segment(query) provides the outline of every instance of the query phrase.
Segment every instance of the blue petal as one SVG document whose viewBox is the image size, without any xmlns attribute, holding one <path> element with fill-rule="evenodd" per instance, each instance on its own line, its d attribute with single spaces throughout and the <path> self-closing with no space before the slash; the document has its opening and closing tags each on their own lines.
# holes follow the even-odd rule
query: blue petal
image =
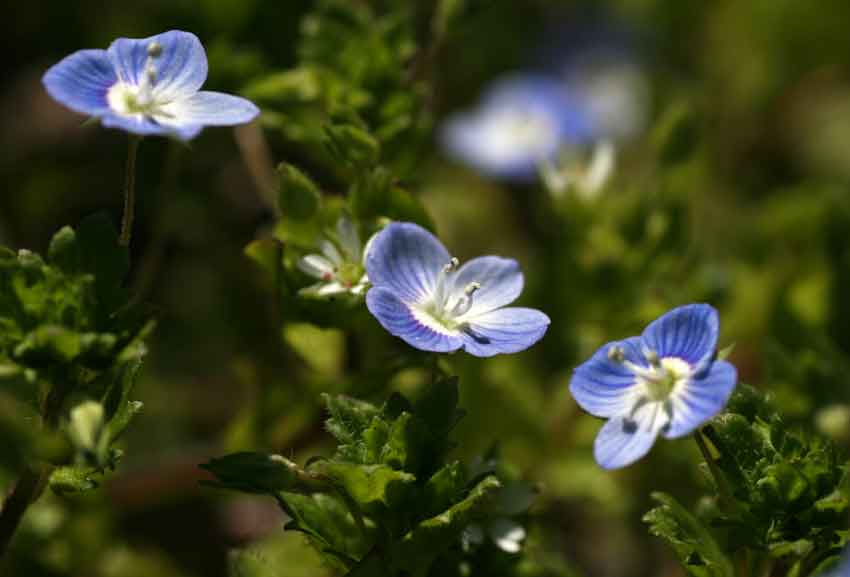
<svg viewBox="0 0 850 577">
<path fill-rule="evenodd" d="M 101 118 L 102 124 L 106 127 L 120 129 L 135 134 L 143 136 L 152 135 L 158 135 L 174 137 L 183 140 L 189 140 L 198 134 L 203 127 L 199 125 L 191 126 L 189 125 L 178 127 L 163 125 L 148 116 L 139 114 L 130 116 L 115 114 L 110 112 Z"/>
<path fill-rule="evenodd" d="M 424 324 L 417 319 L 408 305 L 401 300 L 392 290 L 386 288 L 373 286 L 366 295 L 367 308 L 386 330 L 392 334 L 402 339 L 415 348 L 426 351 L 437 352 L 449 352 L 459 349 L 463 343 L 459 335 L 442 333 Z"/>
<path fill-rule="evenodd" d="M 725 361 L 715 361 L 710 367 L 699 379 L 692 380 L 680 391 L 676 391 L 671 397 L 673 417 L 669 429 L 664 432 L 666 438 L 678 438 L 689 434 L 721 411 L 726 404 L 737 383 L 737 371 L 733 365 Z"/>
<path fill-rule="evenodd" d="M 198 91 L 206 79 L 208 67 L 205 51 L 197 36 L 188 32 L 174 30 L 143 39 L 118 38 L 107 49 L 121 81 L 138 86 L 148 58 L 148 46 L 153 42 L 158 42 L 162 48 L 161 55 L 153 61 L 158 75 L 153 88 L 154 98 L 159 101 L 167 101 L 186 97 Z"/>
<path fill-rule="evenodd" d="M 376 236 L 369 250 L 366 260 L 367 275 L 373 285 L 387 288 L 397 294 L 402 301 L 409 303 L 420 302 L 433 294 L 437 275 L 451 258 L 445 248 L 435 236 L 420 226 L 412 223 L 391 223 Z"/>
<path fill-rule="evenodd" d="M 499 309 L 482 314 L 468 321 L 468 326 L 463 332 L 464 349 L 470 354 L 480 357 L 488 357 L 502 353 L 515 353 L 526 349 L 534 344 L 542 338 L 551 322 L 548 316 L 538 310 L 527 308 L 510 307 Z"/>
<path fill-rule="evenodd" d="M 259 109 L 249 100 L 237 96 L 216 92 L 202 91 L 185 98 L 176 100 L 161 108 L 165 114 L 161 117 L 157 113 L 157 119 L 160 123 L 176 127 L 204 125 L 211 126 L 228 126 L 249 122 L 259 114 Z"/>
<path fill-rule="evenodd" d="M 693 304 L 676 308 L 663 315 L 648 325 L 641 337 L 643 346 L 656 352 L 661 357 L 679 357 L 694 366 L 704 363 L 714 355 L 718 338 L 719 322 L 717 311 L 708 304 Z"/>
<path fill-rule="evenodd" d="M 109 110 L 106 94 L 117 81 L 117 75 L 105 50 L 80 50 L 68 56 L 50 68 L 41 79 L 51 97 L 73 110 L 85 114 L 97 116 Z"/>
<path fill-rule="evenodd" d="M 594 442 L 594 456 L 598 464 L 606 469 L 614 469 L 624 467 L 633 463 L 646 455 L 654 443 L 660 431 L 667 422 L 667 416 L 660 402 L 643 404 L 633 415 L 623 415 L 612 418 L 603 425 Z"/>
<path fill-rule="evenodd" d="M 514 75 L 496 82 L 488 92 L 484 100 L 483 108 L 493 110 L 511 106 L 520 107 L 549 116 L 556 127 L 561 143 L 590 143 L 595 137 L 595 132 L 590 114 L 579 98 L 568 89 L 565 84 L 546 76 L 534 75 Z"/>
<path fill-rule="evenodd" d="M 524 279 L 516 261 L 495 256 L 486 256 L 472 259 L 459 268 L 453 277 L 453 285 L 450 291 L 456 294 L 462 293 L 465 287 L 474 281 L 480 283 L 480 289 L 474 293 L 471 307 L 465 316 L 472 317 L 488 312 L 511 303 L 520 295 L 523 289 Z"/>
<path fill-rule="evenodd" d="M 640 387 L 635 388 L 636 380 L 634 374 L 620 363 L 608 359 L 609 350 L 619 346 L 623 351 L 625 359 L 639 366 L 647 365 L 640 350 L 640 337 L 632 337 L 624 340 L 608 343 L 597 350 L 590 359 L 575 369 L 569 386 L 571 393 L 579 405 L 586 411 L 598 417 L 612 417 L 628 413 L 636 402 L 635 393 L 642 391 Z"/>
</svg>

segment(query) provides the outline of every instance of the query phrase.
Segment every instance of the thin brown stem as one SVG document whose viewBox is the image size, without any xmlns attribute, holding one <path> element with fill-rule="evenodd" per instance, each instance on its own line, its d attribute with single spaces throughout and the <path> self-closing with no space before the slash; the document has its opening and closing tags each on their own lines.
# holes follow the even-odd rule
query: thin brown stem
<svg viewBox="0 0 850 577">
<path fill-rule="evenodd" d="M 136 162 L 138 148 L 142 138 L 132 134 L 129 139 L 127 160 L 125 174 L 125 199 L 119 243 L 126 248 L 130 244 L 134 219 L 135 203 L 135 184 Z"/>
<path fill-rule="evenodd" d="M 29 505 L 40 497 L 54 468 L 49 462 L 27 465 L 11 492 L 4 502 L 0 515 L 0 558 L 3 557 Z M 42 410 L 42 423 L 44 427 L 51 430 L 56 428 L 63 403 L 68 392 L 68 388 L 62 384 L 57 384 L 51 389 L 46 398 Z"/>
</svg>

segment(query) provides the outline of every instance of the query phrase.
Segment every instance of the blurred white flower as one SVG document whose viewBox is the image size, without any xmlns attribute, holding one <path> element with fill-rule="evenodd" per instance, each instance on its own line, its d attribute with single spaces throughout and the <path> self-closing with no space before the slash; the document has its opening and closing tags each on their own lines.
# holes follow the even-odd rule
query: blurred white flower
<svg viewBox="0 0 850 577">
<path fill-rule="evenodd" d="M 306 274 L 320 281 L 298 291 L 302 296 L 326 298 L 343 294 L 362 296 L 368 287 L 369 282 L 365 270 L 365 259 L 372 241 L 376 235 L 371 236 L 364 247 L 361 242 L 356 226 L 348 215 L 343 214 L 336 223 L 336 235 L 334 239 L 325 238 L 319 243 L 320 254 L 311 253 L 304 256 L 297 263 L 298 268 Z"/>
</svg>

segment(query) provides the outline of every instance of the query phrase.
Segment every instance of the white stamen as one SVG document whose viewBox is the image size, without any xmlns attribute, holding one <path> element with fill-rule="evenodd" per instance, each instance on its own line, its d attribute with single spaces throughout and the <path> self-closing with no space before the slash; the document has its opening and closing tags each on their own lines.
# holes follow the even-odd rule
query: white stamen
<svg viewBox="0 0 850 577">
<path fill-rule="evenodd" d="M 464 289 L 464 293 L 457 301 L 450 313 L 452 316 L 457 317 L 467 313 L 471 308 L 473 301 L 473 294 L 481 288 L 481 284 L 477 282 L 470 282 Z"/>
<path fill-rule="evenodd" d="M 645 357 L 651 366 L 655 368 L 660 368 L 660 360 L 657 352 L 650 350 L 646 350 L 644 354 Z"/>
<path fill-rule="evenodd" d="M 442 268 L 438 275 L 434 292 L 434 302 L 439 310 L 443 310 L 446 304 L 447 294 L 448 275 L 458 269 L 460 263 L 459 259 L 455 257 L 451 257 L 450 261 Z"/>
</svg>

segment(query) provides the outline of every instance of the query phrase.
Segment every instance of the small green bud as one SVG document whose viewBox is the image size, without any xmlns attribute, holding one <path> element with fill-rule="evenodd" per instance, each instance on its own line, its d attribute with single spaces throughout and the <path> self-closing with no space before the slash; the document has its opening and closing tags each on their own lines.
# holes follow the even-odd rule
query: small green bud
<svg viewBox="0 0 850 577">
<path fill-rule="evenodd" d="M 79 460 L 84 463 L 100 466 L 106 463 L 108 444 L 108 435 L 105 434 L 104 409 L 100 403 L 93 401 L 86 401 L 73 408 L 70 412 L 70 419 L 68 425 L 68 434 L 79 455 Z"/>
<path fill-rule="evenodd" d="M 815 415 L 815 423 L 818 430 L 823 434 L 835 440 L 842 441 L 850 441 L 850 406 L 843 404 L 833 404 L 822 409 Z"/>
</svg>

